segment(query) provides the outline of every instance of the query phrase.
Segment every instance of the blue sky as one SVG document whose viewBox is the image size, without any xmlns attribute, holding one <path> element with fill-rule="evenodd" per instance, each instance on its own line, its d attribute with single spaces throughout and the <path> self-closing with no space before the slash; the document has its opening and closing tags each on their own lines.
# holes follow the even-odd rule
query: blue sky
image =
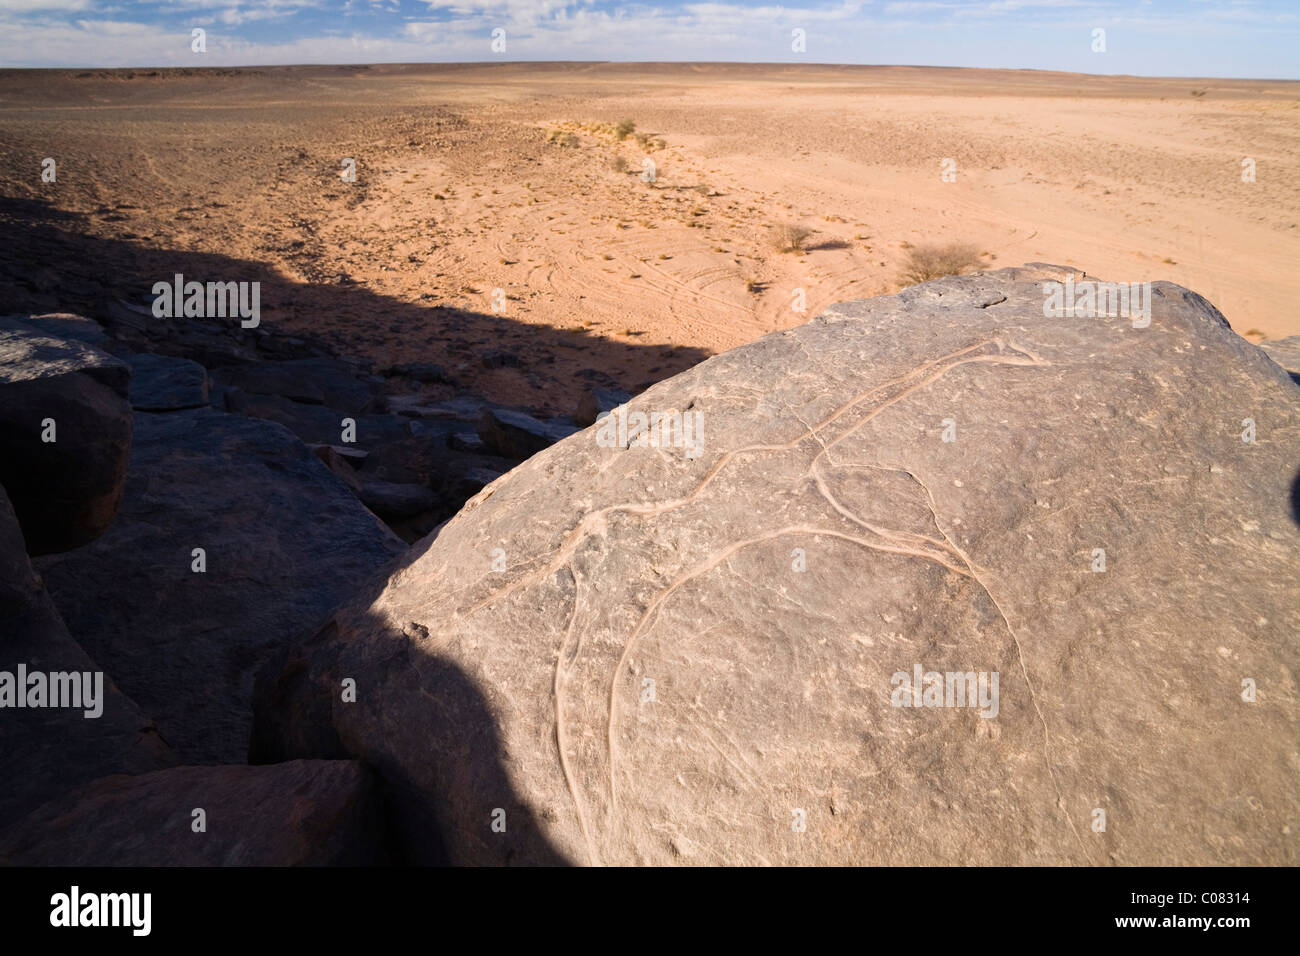
<svg viewBox="0 0 1300 956">
<path fill-rule="evenodd" d="M 1116 74 L 1300 79 L 1300 0 L 861 0 L 798 0 L 780 4 L 723 0 L 629 3 L 600 0 L 458 0 L 454 2 L 403 0 L 0 0 L 0 66 L 217 66 L 298 63 L 439 62 L 495 60 L 685 60 L 905 64 L 1045 69 Z M 206 30 L 206 53 L 191 51 L 191 30 Z M 505 29 L 505 52 L 492 52 L 492 30 Z M 806 52 L 792 51 L 793 30 L 805 30 Z M 1093 52 L 1093 30 L 1105 30 L 1105 52 Z"/>
</svg>

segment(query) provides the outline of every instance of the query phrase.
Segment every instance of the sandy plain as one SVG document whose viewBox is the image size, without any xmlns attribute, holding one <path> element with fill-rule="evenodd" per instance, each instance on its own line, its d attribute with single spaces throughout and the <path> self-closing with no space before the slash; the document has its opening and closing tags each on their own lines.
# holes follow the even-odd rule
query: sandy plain
<svg viewBox="0 0 1300 956">
<path fill-rule="evenodd" d="M 930 243 L 973 243 L 985 268 L 1039 261 L 1067 263 L 1112 281 L 1172 280 L 1204 294 L 1252 341 L 1300 332 L 1300 82 L 1097 77 L 1058 73 L 891 67 L 582 63 L 104 71 L 0 71 L 0 221 L 7 247 L 0 269 L 0 311 L 80 311 L 91 316 L 114 298 L 140 301 L 153 283 L 181 271 L 190 279 L 263 281 L 262 320 L 291 334 L 314 335 L 381 368 L 402 362 L 441 363 L 461 387 L 505 403 L 566 414 L 588 382 L 613 382 L 632 392 L 721 351 L 807 320 L 833 302 L 896 292 L 912 248 Z M 777 251 L 771 233 L 785 224 L 812 230 L 802 253 Z M 627 118 L 643 137 L 620 139 L 606 127 Z M 45 157 L 56 158 L 57 182 L 41 181 Z M 342 159 L 356 160 L 356 182 L 342 180 Z M 1254 160 L 1255 182 L 1242 181 L 1243 159 Z"/>
</svg>

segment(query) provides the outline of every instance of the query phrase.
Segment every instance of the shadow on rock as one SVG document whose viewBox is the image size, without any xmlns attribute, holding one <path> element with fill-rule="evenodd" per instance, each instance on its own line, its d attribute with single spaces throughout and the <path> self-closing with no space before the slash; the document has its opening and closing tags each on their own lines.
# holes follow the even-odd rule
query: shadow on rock
<svg viewBox="0 0 1300 956">
<path fill-rule="evenodd" d="M 382 616 L 371 608 L 392 578 L 384 575 L 371 581 L 365 593 L 307 640 L 287 650 L 267 665 L 257 683 L 249 763 L 274 763 L 308 757 L 333 759 L 360 758 L 379 778 L 383 808 L 393 845 L 387 848 L 394 863 L 412 865 L 462 864 L 543 866 L 571 864 L 548 840 L 531 809 L 518 797 L 507 769 L 509 757 L 497 733 L 499 720 L 481 689 L 455 664 L 418 646 L 428 638 L 419 624 L 399 630 L 385 623 L 386 641 L 351 641 L 351 635 L 372 631 Z M 422 780 L 411 779 L 399 757 L 415 750 L 429 754 Z M 437 535 L 432 535 L 409 555 L 415 561 Z M 384 742 L 379 749 L 370 746 L 377 732 Z M 373 691 L 382 683 L 382 699 Z M 385 648 L 378 658 L 372 648 Z"/>
</svg>

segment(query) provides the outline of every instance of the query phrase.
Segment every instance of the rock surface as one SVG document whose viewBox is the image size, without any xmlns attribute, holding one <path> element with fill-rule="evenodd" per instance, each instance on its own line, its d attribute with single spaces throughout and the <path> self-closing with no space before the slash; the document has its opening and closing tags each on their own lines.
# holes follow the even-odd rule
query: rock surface
<svg viewBox="0 0 1300 956">
<path fill-rule="evenodd" d="M 272 651 L 327 616 L 341 595 L 350 594 L 404 547 L 305 446 L 280 426 L 204 408 L 163 414 L 138 413 L 125 500 L 120 517 L 109 532 L 91 545 L 40 563 L 48 589 L 77 637 L 128 693 L 157 719 L 165 737 L 189 763 L 243 762 L 247 754 L 254 673 Z M 206 572 L 193 571 L 196 547 L 205 550 Z"/>
<path fill-rule="evenodd" d="M 128 362 L 132 370 L 130 398 L 133 409 L 144 411 L 172 411 L 206 406 L 209 402 L 209 385 L 206 370 L 196 362 L 185 359 L 143 353 L 130 356 Z"/>
<path fill-rule="evenodd" d="M 1269 357 L 1281 367 L 1288 371 L 1293 379 L 1300 383 L 1300 336 L 1291 336 L 1286 338 L 1274 341 L 1265 341 L 1258 346 L 1264 350 Z"/>
<path fill-rule="evenodd" d="M 74 338 L 57 338 L 14 321 L 0 327 L 0 482 L 6 489 L 23 531 L 29 553 L 34 555 L 69 550 L 94 539 L 112 523 L 121 501 L 131 437 L 131 412 L 127 398 L 130 370 L 123 362 Z"/>
<path fill-rule="evenodd" d="M 371 865 L 384 862 L 379 802 L 372 776 L 353 761 L 295 761 L 267 766 L 185 766 L 134 776 L 116 775 L 98 779 L 40 808 L 0 834 L 0 857 L 16 865 L 65 866 L 288 866 Z M 193 832 L 194 809 L 203 809 L 205 832 Z"/>
<path fill-rule="evenodd" d="M 922 284 L 895 296 L 834 306 L 812 322 L 718 356 L 639 395 L 630 412 L 699 414 L 699 455 L 674 442 L 606 442 L 593 427 L 538 454 L 472 499 L 379 593 L 364 593 L 300 648 L 260 690 L 253 759 L 354 755 L 376 768 L 397 796 L 399 838 L 417 860 L 464 862 L 867 864 L 1296 864 L 1300 807 L 1296 750 L 1300 529 L 1287 504 L 1300 453 L 1295 384 L 1195 293 L 1157 282 L 1149 328 L 1122 318 L 1044 319 L 1042 285 L 1073 270 L 1037 265 Z M 999 677 L 995 707 L 901 706 L 916 669 Z M 339 700 L 342 678 L 358 681 L 357 702 Z M 1254 444 L 1242 442 L 1245 418 L 1258 426 Z"/>
<path fill-rule="evenodd" d="M 366 450 L 411 436 L 410 422 L 397 416 L 378 414 L 350 414 L 333 410 L 323 405 L 298 402 L 283 396 L 248 393 L 237 388 L 224 393 L 225 407 L 228 411 L 250 417 L 263 419 L 281 424 L 309 444 L 341 444 L 347 430 L 356 447 Z M 352 421 L 352 426 L 345 425 L 345 421 Z"/>
<path fill-rule="evenodd" d="M 438 507 L 439 497 L 433 490 L 423 484 L 372 481 L 361 484 L 357 495 L 364 505 L 383 519 L 398 519 L 409 518 Z"/>
<path fill-rule="evenodd" d="M 564 421 L 552 420 L 544 421 L 520 411 L 502 408 L 491 408 L 484 411 L 477 425 L 477 432 L 489 452 L 508 459 L 523 460 L 575 432 L 577 427 Z"/>
<path fill-rule="evenodd" d="M 91 319 L 70 313 L 49 313 L 41 315 L 16 315 L 0 316 L 0 325 L 17 323 L 57 339 L 74 339 L 94 348 L 112 353 L 116 346 L 100 324 Z"/>
<path fill-rule="evenodd" d="M 307 358 L 256 363 L 220 368 L 213 373 L 217 383 L 253 394 L 282 396 L 296 402 L 325 406 L 340 412 L 352 415 L 383 410 L 383 391 L 377 384 L 358 379 L 356 368 L 345 360 L 325 358 Z"/>
<path fill-rule="evenodd" d="M 74 786 L 111 773 L 140 773 L 169 766 L 176 761 L 150 719 L 105 676 L 103 680 L 102 714 L 87 718 L 85 708 L 18 708 L 9 700 L 0 712 L 0 828 Z M 4 490 L 0 487 L 0 670 L 16 680 L 19 664 L 25 665 L 27 673 L 95 673 L 101 669 L 70 636 L 27 556 L 19 527 Z"/>
<path fill-rule="evenodd" d="M 631 400 L 632 396 L 621 389 L 592 386 L 585 391 L 575 412 L 575 421 L 584 426 L 592 424 L 604 414 Z"/>
</svg>

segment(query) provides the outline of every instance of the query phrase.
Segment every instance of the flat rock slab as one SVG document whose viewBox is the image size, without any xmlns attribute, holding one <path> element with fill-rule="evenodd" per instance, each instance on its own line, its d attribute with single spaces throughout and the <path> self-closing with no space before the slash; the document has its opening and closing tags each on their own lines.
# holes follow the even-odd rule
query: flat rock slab
<svg viewBox="0 0 1300 956">
<path fill-rule="evenodd" d="M 209 402 L 209 385 L 207 373 L 203 366 L 191 360 L 145 353 L 130 356 L 127 361 L 132 370 L 130 397 L 132 407 L 139 411 L 169 411 L 207 406 Z"/>
<path fill-rule="evenodd" d="M 115 344 L 99 323 L 91 319 L 70 313 L 49 313 L 40 315 L 18 315 L 0 316 L 0 326 L 17 323 L 56 339 L 74 339 L 94 348 L 111 353 Z"/>
<path fill-rule="evenodd" d="M 541 452 L 485 489 L 418 550 L 377 599 L 353 602 L 296 653 L 259 699 L 255 760 L 342 752 L 375 766 L 398 795 L 400 838 L 416 857 L 465 863 L 550 862 L 625 864 L 1296 864 L 1300 799 L 1296 759 L 1300 530 L 1287 502 L 1300 458 L 1296 384 L 1192 291 L 1154 283 L 1150 326 L 1135 328 L 1129 318 L 1045 318 L 1043 283 L 1085 276 L 1063 267 L 1033 266 L 931 282 L 892 296 L 834 306 L 805 326 L 761 338 L 654 386 L 629 403 L 625 430 L 608 419 Z M 338 700 L 343 677 L 362 688 L 354 704 Z"/>
<path fill-rule="evenodd" d="M 97 777 L 115 773 L 141 773 L 173 765 L 176 761 L 151 720 L 127 697 L 71 637 L 25 553 L 21 531 L 5 493 L 0 488 L 0 673 L 0 685 L 11 683 L 8 690 L 0 686 L 0 776 L 0 830 L 39 805 Z M 55 681 L 50 675 L 76 675 L 82 706 L 16 707 L 19 692 L 27 704 L 43 698 L 30 697 L 38 682 L 45 682 L 44 704 L 56 703 L 49 690 Z M 89 690 L 96 700 L 92 705 L 81 689 Z M 20 664 L 26 679 L 19 685 Z"/>
<path fill-rule="evenodd" d="M 405 547 L 306 446 L 280 426 L 204 408 L 163 414 L 138 413 L 123 511 L 111 531 L 90 546 L 42 562 L 40 569 L 57 606 L 84 645 L 158 721 L 165 738 L 190 762 L 244 762 L 247 751 L 254 672 L 273 650 L 314 625 Z M 193 571 L 197 548 L 203 549 L 206 572 Z"/>
<path fill-rule="evenodd" d="M 577 430 L 576 424 L 561 420 L 542 420 L 517 410 L 501 408 L 491 408 L 484 411 L 477 424 L 477 431 L 486 449 L 491 453 L 508 459 L 521 460 L 531 456 L 573 433 Z"/>
<path fill-rule="evenodd" d="M 378 384 L 359 377 L 356 367 L 342 359 L 306 358 L 228 366 L 214 370 L 213 376 L 217 382 L 253 394 L 278 395 L 297 402 L 326 406 L 337 411 L 353 415 L 383 410 L 383 390 Z"/>
<path fill-rule="evenodd" d="M 130 370 L 123 362 L 74 338 L 58 338 L 18 322 L 0 324 L 0 482 L 7 490 L 31 555 L 76 549 L 103 532 L 112 523 L 121 501 L 133 425 L 127 396 Z"/>
<path fill-rule="evenodd" d="M 261 395 L 234 389 L 223 393 L 226 410 L 246 416 L 264 419 L 282 424 L 308 444 L 342 444 L 346 433 L 351 439 L 350 443 L 361 449 L 371 449 L 390 442 L 399 441 L 412 436 L 411 421 L 397 415 L 379 414 L 352 414 L 336 411 L 325 406 L 300 402 L 278 395 Z"/>
<path fill-rule="evenodd" d="M 290 866 L 371 865 L 385 862 L 379 804 L 372 776 L 354 761 L 294 761 L 270 766 L 184 766 L 136 776 L 115 775 L 100 779 L 42 807 L 0 834 L 0 857 L 15 865 L 84 867 L 131 866 Z M 202 810 L 203 832 L 195 832 L 195 810 Z"/>
</svg>

